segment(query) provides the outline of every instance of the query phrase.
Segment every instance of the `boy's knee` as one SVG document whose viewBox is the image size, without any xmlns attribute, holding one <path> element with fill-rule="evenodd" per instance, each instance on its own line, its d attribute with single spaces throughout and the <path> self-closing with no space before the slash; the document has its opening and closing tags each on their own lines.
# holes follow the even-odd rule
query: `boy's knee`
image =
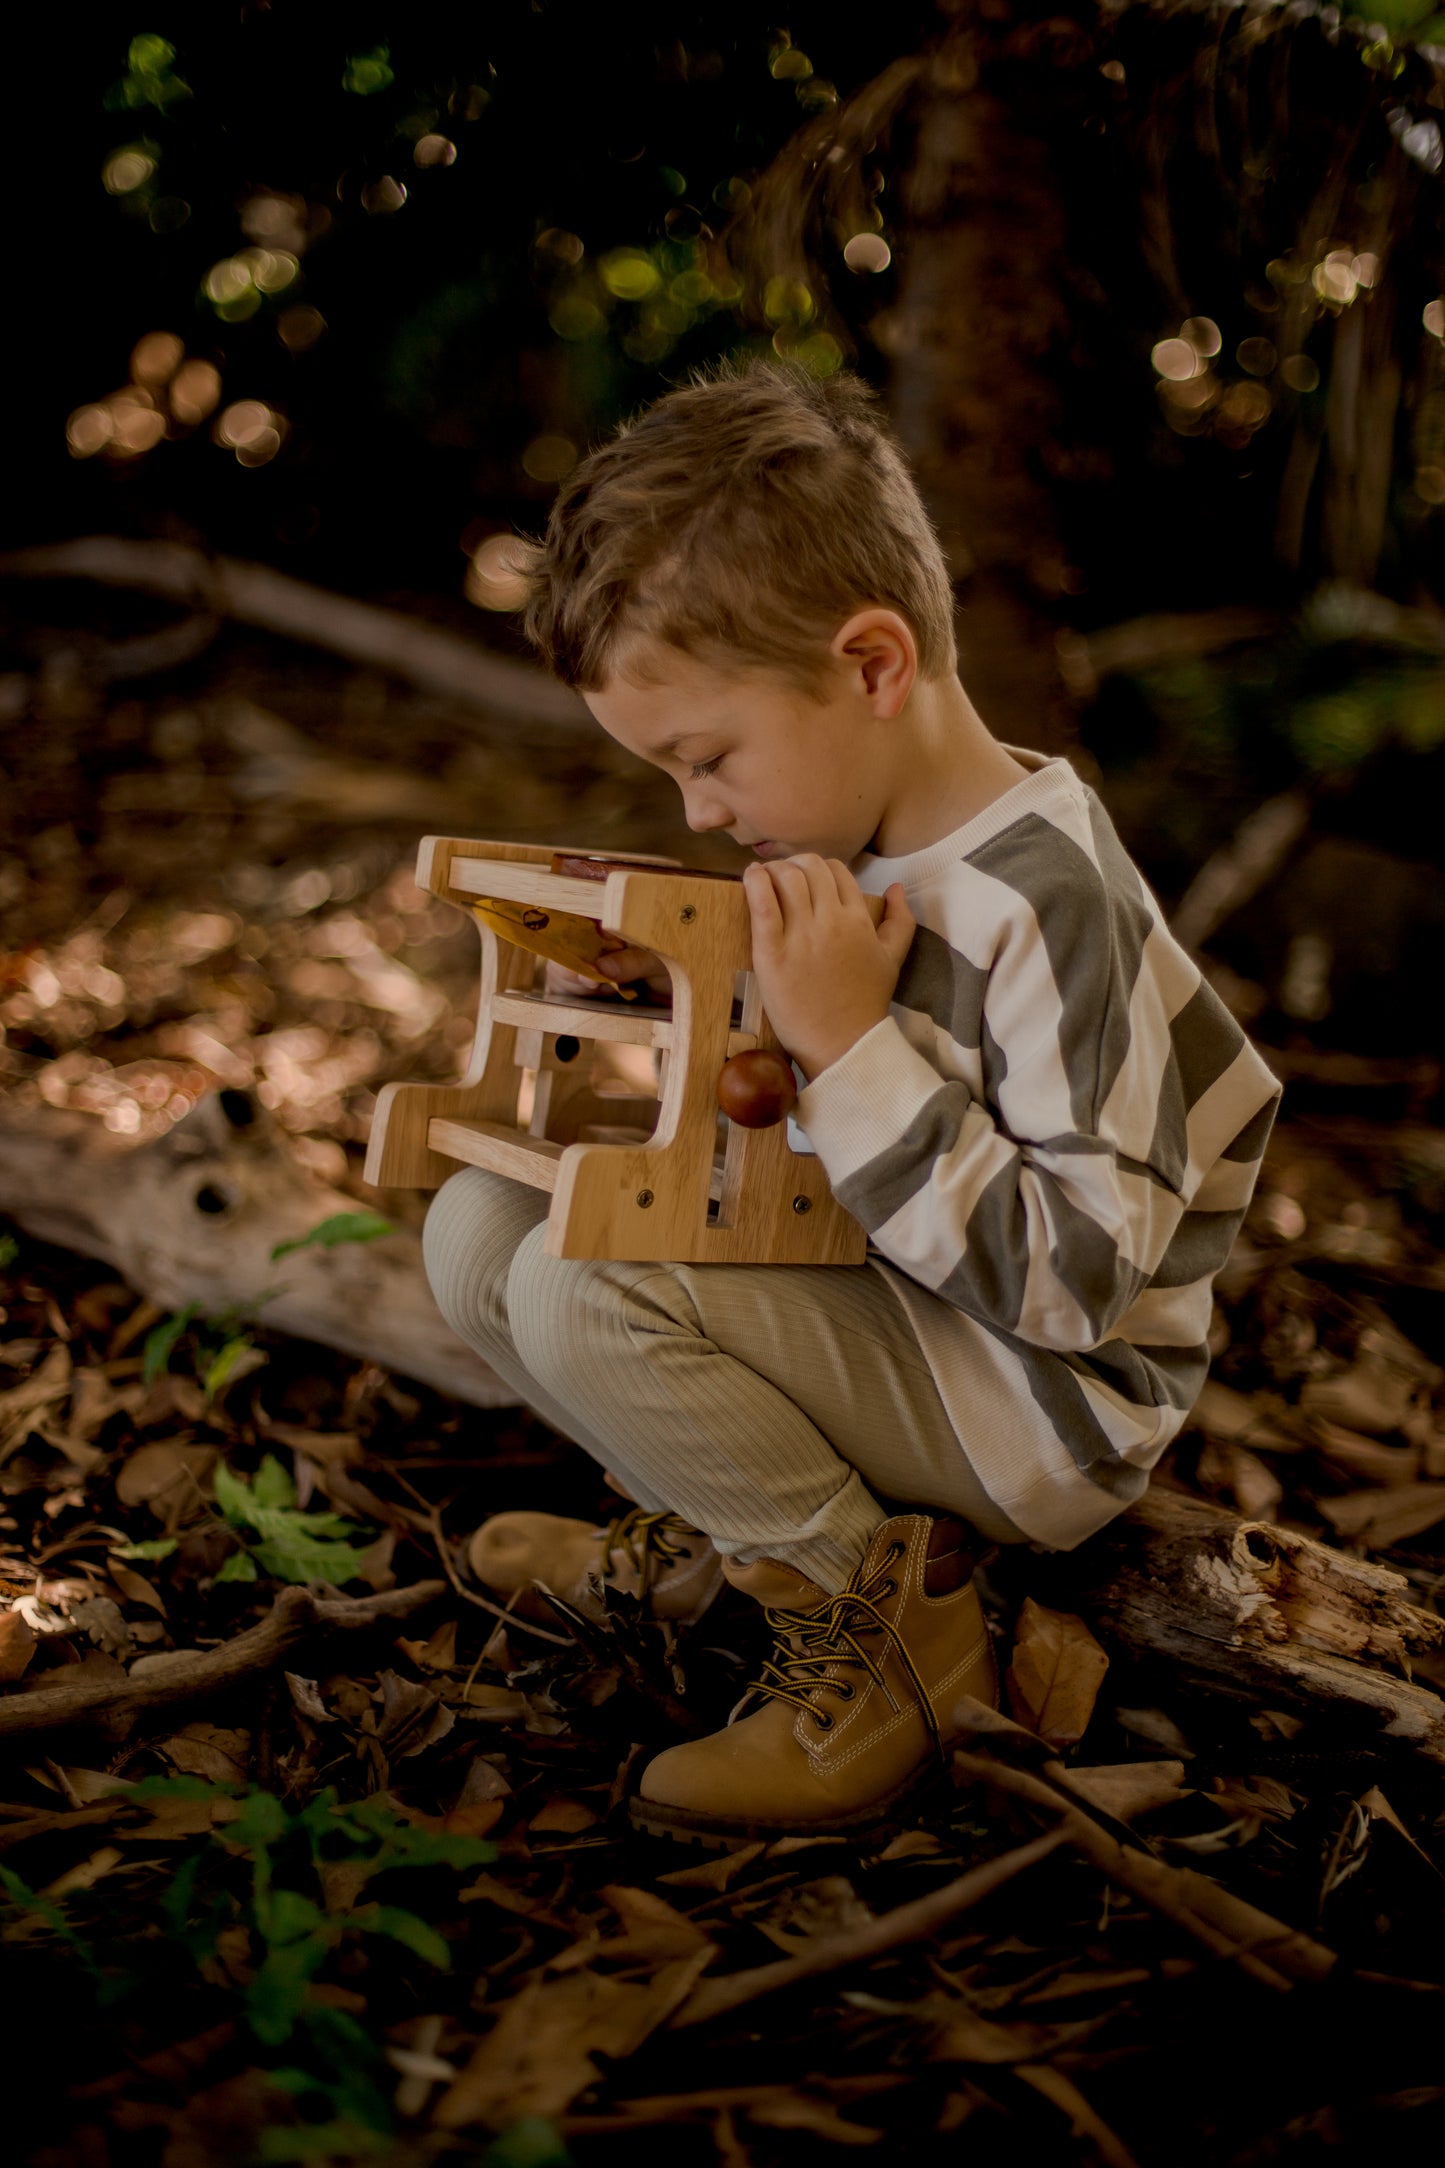
<svg viewBox="0 0 1445 2168">
<path fill-rule="evenodd" d="M 438 1191 L 428 1211 L 422 1237 L 425 1268 L 436 1302 L 452 1328 L 468 1341 L 505 1328 L 508 1273 L 519 1246 L 536 1223 L 538 1209 L 533 1193 L 499 1175 L 469 1166 L 448 1179 Z"/>
<path fill-rule="evenodd" d="M 599 1361 L 636 1352 L 639 1344 L 665 1337 L 694 1337 L 701 1330 L 692 1300 L 673 1268 L 652 1263 L 564 1260 L 547 1255 L 543 1247 L 544 1228 L 539 1228 L 516 1250 L 508 1286 L 509 1316 L 517 1350 L 533 1375 L 550 1380 L 559 1392 L 570 1384 L 596 1387 Z"/>
</svg>

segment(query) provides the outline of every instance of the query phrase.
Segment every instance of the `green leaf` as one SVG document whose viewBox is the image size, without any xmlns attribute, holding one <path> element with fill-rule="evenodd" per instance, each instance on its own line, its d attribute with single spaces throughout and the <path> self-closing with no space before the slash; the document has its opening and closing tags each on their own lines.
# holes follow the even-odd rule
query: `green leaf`
<svg viewBox="0 0 1445 2168">
<path fill-rule="evenodd" d="M 356 1211 L 333 1215 L 320 1223 L 305 1236 L 277 1244 L 269 1253 L 273 1262 L 290 1253 L 312 1247 L 330 1249 L 345 1244 L 371 1241 L 395 1232 L 392 1222 L 372 1212 Z"/>
<path fill-rule="evenodd" d="M 282 1888 L 272 1891 L 263 1906 L 258 1907 L 258 1923 L 268 1942 L 277 1945 L 289 1944 L 307 1936 L 319 1934 L 329 1942 L 332 1938 L 325 1915 L 313 1901 L 298 1891 Z"/>
<path fill-rule="evenodd" d="M 177 1342 L 199 1312 L 199 1305 L 192 1301 L 163 1321 L 150 1332 L 143 1345 L 142 1383 L 148 1385 L 168 1369 L 171 1354 Z"/>
<path fill-rule="evenodd" d="M 342 88 L 358 96 L 371 96 L 389 87 L 394 82 L 394 72 L 389 65 L 389 48 L 385 45 L 378 45 L 367 54 L 352 56 L 347 61 L 342 77 Z"/>
<path fill-rule="evenodd" d="M 1346 7 L 1344 11 L 1347 17 L 1382 26 L 1389 35 L 1395 36 L 1421 22 L 1435 11 L 1435 0 L 1359 0 L 1359 4 Z"/>
<path fill-rule="evenodd" d="M 254 1557 L 265 1570 L 278 1579 L 299 1585 L 317 1581 L 338 1587 L 358 1577 L 358 1561 L 364 1553 L 347 1544 L 310 1537 L 304 1529 L 306 1516 L 296 1515 L 292 1517 L 297 1524 L 279 1537 L 263 1541 L 254 1546 Z"/>
<path fill-rule="evenodd" d="M 15 1237 L 7 1232 L 0 1235 L 0 1269 L 5 1269 L 15 1262 L 19 1255 L 19 1245 Z"/>
<path fill-rule="evenodd" d="M 201 1379 L 203 1390 L 208 1401 L 216 1397 L 237 1372 L 247 1356 L 255 1352 L 253 1340 L 247 1335 L 239 1335 L 224 1344 L 205 1369 Z M 258 1362 L 245 1363 L 246 1370 L 260 1366 Z"/>
<path fill-rule="evenodd" d="M 314 1936 L 271 1947 L 248 1987 L 245 1998 L 248 2023 L 257 2039 L 267 2046 L 278 2046 L 289 2038 L 306 2001 L 310 1981 L 325 1959 L 330 1949 L 330 1937 Z"/>
<path fill-rule="evenodd" d="M 216 1584 L 227 1583 L 254 1582 L 258 1577 L 258 1569 L 255 1561 L 247 1550 L 240 1549 L 227 1558 L 215 1577 Z"/>
<path fill-rule="evenodd" d="M 351 1924 L 363 1932 L 383 1935 L 398 1942 L 440 1971 L 450 1970 L 451 1954 L 446 1941 L 431 1925 L 412 1912 L 393 1906 L 371 1904 L 352 1913 Z"/>
<path fill-rule="evenodd" d="M 175 1536 L 165 1536 L 117 1546 L 112 1549 L 111 1556 L 124 1560 L 157 1560 L 166 1558 L 175 1552 L 178 1547 L 179 1539 Z"/>
<path fill-rule="evenodd" d="M 263 1459 L 251 1486 L 254 1503 L 261 1508 L 294 1508 L 296 1499 L 295 1483 L 290 1473 L 275 1455 L 268 1453 Z"/>
<path fill-rule="evenodd" d="M 481 2157 L 480 2168 L 572 2168 L 573 2157 L 553 2125 L 542 2117 L 527 2116 L 512 2124 L 491 2143 Z"/>
</svg>

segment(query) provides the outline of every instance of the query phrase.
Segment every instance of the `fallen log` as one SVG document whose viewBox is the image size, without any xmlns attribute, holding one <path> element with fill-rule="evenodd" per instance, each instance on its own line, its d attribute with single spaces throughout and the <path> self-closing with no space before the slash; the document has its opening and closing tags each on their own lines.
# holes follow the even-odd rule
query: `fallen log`
<svg viewBox="0 0 1445 2168">
<path fill-rule="evenodd" d="M 31 1736 L 81 1723 L 126 1726 L 144 1711 L 211 1698 L 247 1678 L 277 1666 L 306 1638 L 320 1630 L 355 1630 L 404 1619 L 445 1593 L 445 1582 L 433 1579 L 360 1599 L 319 1599 L 301 1587 L 287 1587 L 257 1624 L 214 1649 L 169 1652 L 149 1659 L 145 1676 L 102 1684 L 41 1686 L 0 1697 L 0 1740 Z"/>
<path fill-rule="evenodd" d="M 235 1310 L 273 1328 L 376 1363 L 475 1406 L 512 1405 L 516 1394 L 445 1324 L 426 1282 L 418 1235 L 402 1228 L 373 1241 L 299 1250 L 273 1263 L 276 1246 L 300 1240 L 330 1216 L 358 1210 L 356 1200 L 320 1181 L 297 1163 L 277 1128 L 249 1093 L 229 1088 L 209 1096 L 159 1140 L 129 1149 L 92 1117 L 45 1109 L 21 1110 L 0 1099 L 0 1206 L 26 1233 L 108 1263 L 142 1294 L 167 1311 L 194 1304 L 204 1316 Z"/>
<path fill-rule="evenodd" d="M 1445 1620 L 1410 1603 L 1407 1578 L 1390 1568 L 1271 1523 L 1244 1519 L 1186 1493 L 1158 1486 L 1062 1565 L 1069 1599 L 1111 1653 L 1170 1665 L 1187 1682 L 1252 1704 L 1305 1717 L 1344 1716 L 1372 1743 L 1391 1741 L 1445 1764 L 1445 1700 L 1411 1678 L 1410 1658 L 1445 1644 Z"/>
<path fill-rule="evenodd" d="M 499 656 L 447 630 L 295 580 L 263 565 L 205 553 L 178 543 L 92 536 L 14 551 L 0 557 L 0 577 L 81 579 L 175 600 L 209 616 L 226 617 L 391 673 L 465 707 L 515 718 L 552 734 L 583 737 L 593 728 L 579 696 L 530 665 Z"/>
</svg>

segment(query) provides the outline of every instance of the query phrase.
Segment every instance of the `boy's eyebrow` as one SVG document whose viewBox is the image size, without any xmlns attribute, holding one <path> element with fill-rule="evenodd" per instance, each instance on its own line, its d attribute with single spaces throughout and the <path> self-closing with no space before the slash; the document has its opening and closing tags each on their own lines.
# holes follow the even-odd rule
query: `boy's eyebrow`
<svg viewBox="0 0 1445 2168">
<path fill-rule="evenodd" d="M 673 754 L 680 746 L 703 733 L 697 728 L 681 730 L 661 742 L 652 750 L 654 758 Z"/>
</svg>

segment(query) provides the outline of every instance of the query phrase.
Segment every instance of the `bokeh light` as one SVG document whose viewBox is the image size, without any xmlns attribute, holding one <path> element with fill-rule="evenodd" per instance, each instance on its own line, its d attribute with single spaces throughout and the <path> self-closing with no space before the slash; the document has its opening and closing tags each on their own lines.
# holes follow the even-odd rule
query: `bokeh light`
<svg viewBox="0 0 1445 2168">
<path fill-rule="evenodd" d="M 294 354 L 305 352 L 315 345 L 326 331 L 326 323 L 319 311 L 308 305 L 299 305 L 286 308 L 277 319 L 277 333 L 283 344 Z"/>
<path fill-rule="evenodd" d="M 393 214 L 401 209 L 407 201 L 407 191 L 404 185 L 387 173 L 363 188 L 361 194 L 362 207 L 370 214 L 384 216 Z"/>
<path fill-rule="evenodd" d="M 1319 298 L 1328 305 L 1346 307 L 1355 299 L 1360 284 L 1353 268 L 1353 251 L 1336 250 L 1330 252 L 1311 272 L 1311 282 Z"/>
<path fill-rule="evenodd" d="M 1241 342 L 1236 350 L 1236 358 L 1240 367 L 1253 376 L 1267 376 L 1274 370 L 1277 362 L 1277 350 L 1271 341 L 1263 337 L 1250 337 Z"/>
<path fill-rule="evenodd" d="M 580 262 L 585 252 L 582 240 L 575 233 L 559 228 L 547 228 L 538 236 L 535 246 L 539 252 L 555 257 L 561 263 L 572 266 Z"/>
<path fill-rule="evenodd" d="M 1320 371 L 1314 361 L 1306 355 L 1299 354 L 1288 357 L 1281 366 L 1280 374 L 1284 382 L 1297 392 L 1306 393 L 1315 390 L 1320 382 Z"/>
<path fill-rule="evenodd" d="M 640 301 L 655 292 L 661 282 L 659 271 L 649 256 L 638 250 L 624 248 L 611 251 L 600 260 L 599 273 L 608 291 L 619 300 Z"/>
<path fill-rule="evenodd" d="M 111 154 L 102 167 L 102 181 L 107 192 L 116 195 L 130 194 L 142 186 L 156 170 L 156 159 L 139 146 L 129 146 Z"/>
<path fill-rule="evenodd" d="M 570 439 L 559 434 L 542 433 L 532 439 L 523 453 L 521 463 L 524 470 L 533 480 L 553 484 L 563 479 L 576 464 L 579 456 L 577 448 Z"/>
<path fill-rule="evenodd" d="M 1188 343 L 1200 357 L 1207 360 L 1219 355 L 1222 347 L 1222 337 L 1218 324 L 1206 316 L 1192 316 L 1180 326 L 1180 337 Z"/>
<path fill-rule="evenodd" d="M 514 611 L 525 601 L 528 583 L 520 559 L 527 546 L 512 534 L 500 532 L 487 536 L 472 553 L 469 560 L 465 588 L 467 599 L 481 607 L 495 611 Z"/>
<path fill-rule="evenodd" d="M 856 273 L 878 273 L 888 268 L 891 261 L 891 251 L 886 241 L 877 233 L 861 232 L 853 236 L 844 246 L 843 253 L 844 262 Z"/>
<path fill-rule="evenodd" d="M 181 363 L 170 382 L 168 396 L 172 413 L 177 421 L 188 427 L 194 427 L 209 416 L 219 403 L 221 388 L 220 374 L 212 363 L 192 358 Z"/>
<path fill-rule="evenodd" d="M 1423 501 L 1432 506 L 1438 506 L 1445 502 L 1445 467 L 1426 465 L 1418 470 L 1414 483 L 1415 492 Z"/>
<path fill-rule="evenodd" d="M 447 167 L 454 163 L 457 156 L 456 144 L 446 137 L 435 133 L 429 133 L 422 136 L 414 146 L 413 159 L 416 166 L 420 168 Z"/>
<path fill-rule="evenodd" d="M 1200 355 L 1186 338 L 1176 337 L 1156 343 L 1151 352 L 1151 362 L 1157 374 L 1168 381 L 1183 381 L 1198 374 L 1202 366 Z"/>
<path fill-rule="evenodd" d="M 280 448 L 286 427 L 281 416 L 262 400 L 247 399 L 233 402 L 222 411 L 213 427 L 213 437 L 218 444 L 233 451 L 239 464 L 249 467 L 265 465 Z"/>
<path fill-rule="evenodd" d="M 70 415 L 66 431 L 68 447 L 75 458 L 88 458 L 100 452 L 110 443 L 113 433 L 113 418 L 108 405 L 90 404 L 79 408 Z"/>
<path fill-rule="evenodd" d="M 145 335 L 133 349 L 131 357 L 131 374 L 136 383 L 150 387 L 162 387 L 170 381 L 184 356 L 184 342 L 173 333 L 157 331 Z"/>
<path fill-rule="evenodd" d="M 1432 300 L 1422 311 L 1422 320 L 1425 330 L 1445 342 L 1445 297 Z"/>
</svg>

